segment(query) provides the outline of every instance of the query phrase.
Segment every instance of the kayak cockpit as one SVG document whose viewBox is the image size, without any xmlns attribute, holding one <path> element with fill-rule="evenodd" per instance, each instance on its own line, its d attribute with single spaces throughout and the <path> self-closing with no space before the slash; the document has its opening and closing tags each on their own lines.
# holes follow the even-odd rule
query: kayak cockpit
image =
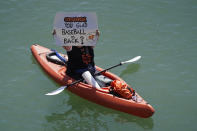
<svg viewBox="0 0 197 131">
<path fill-rule="evenodd" d="M 100 88 L 95 89 L 100 92 L 110 94 L 114 96 L 115 97 L 122 98 L 120 99 L 124 99 L 126 98 L 123 98 L 118 94 L 112 90 L 110 84 L 113 80 L 118 79 L 116 78 L 111 77 L 115 75 L 111 75 L 107 72 L 103 72 L 103 74 L 101 74 L 94 76 L 94 77 L 96 81 L 99 85 L 102 88 L 98 89 Z M 67 66 L 67 58 L 64 54 L 64 56 L 61 55 L 57 52 L 53 50 L 51 50 L 51 52 L 47 54 L 46 53 L 46 57 L 48 61 L 58 65 L 65 66 Z M 126 99 L 127 100 L 131 100 L 137 102 L 141 102 L 142 100 L 140 96 L 136 95 L 135 95 L 130 99 Z M 65 74 L 66 68 L 61 68 L 58 72 L 63 76 L 67 75 Z M 86 84 L 88 83 L 84 80 L 83 79 L 82 84 L 85 84 L 87 88 L 89 86 L 91 89 L 92 87 L 93 86 Z M 96 74 L 103 69 L 96 67 Z"/>
</svg>

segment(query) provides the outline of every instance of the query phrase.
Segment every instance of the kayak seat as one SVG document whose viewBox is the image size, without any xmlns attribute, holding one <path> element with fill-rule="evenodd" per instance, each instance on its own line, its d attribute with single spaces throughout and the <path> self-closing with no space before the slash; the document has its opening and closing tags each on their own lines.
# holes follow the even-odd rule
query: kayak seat
<svg viewBox="0 0 197 131">
<path fill-rule="evenodd" d="M 100 87 L 105 87 L 110 86 L 110 84 L 113 80 L 103 75 L 97 75 L 94 77 L 97 82 L 98 83 Z"/>
<path fill-rule="evenodd" d="M 55 64 L 62 65 L 67 65 L 67 62 L 65 58 L 61 56 L 58 52 L 51 50 L 53 51 L 47 54 L 46 55 L 47 60 Z"/>
</svg>

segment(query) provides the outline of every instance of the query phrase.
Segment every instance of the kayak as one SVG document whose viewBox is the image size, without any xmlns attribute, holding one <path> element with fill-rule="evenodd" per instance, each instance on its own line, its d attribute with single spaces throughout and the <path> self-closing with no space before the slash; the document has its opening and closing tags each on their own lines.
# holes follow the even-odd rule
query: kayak
<svg viewBox="0 0 197 131">
<path fill-rule="evenodd" d="M 116 110 L 123 112 L 140 117 L 146 118 L 151 117 L 154 113 L 154 108 L 147 102 L 136 92 L 135 93 L 135 99 L 126 99 L 114 94 L 109 91 L 111 87 L 110 86 L 109 81 L 118 80 L 127 83 L 119 77 L 114 74 L 107 71 L 105 72 L 101 72 L 103 73 L 99 76 L 101 79 L 101 83 L 104 83 L 102 87 L 103 88 L 96 88 L 86 83 L 82 82 L 80 82 L 68 87 L 67 90 L 68 90 L 77 95 L 85 99 L 100 105 Z M 49 58 L 50 54 L 53 54 L 54 51 L 45 47 L 41 46 L 37 44 L 35 44 L 31 46 L 31 50 L 33 55 L 39 64 L 46 73 L 55 81 L 61 85 L 67 85 L 72 83 L 77 80 L 75 80 L 65 74 L 66 70 L 67 69 L 65 64 L 61 64 L 61 60 L 56 60 L 56 62 L 54 62 L 56 58 L 55 57 L 53 62 Z M 67 55 L 63 54 L 59 54 L 64 58 L 68 61 L 68 59 Z M 97 66 L 96 65 L 96 70 L 98 71 L 102 71 L 103 69 Z M 127 84 L 128 87 L 132 87 L 131 86 Z M 53 60 L 52 55 L 50 58 Z"/>
</svg>

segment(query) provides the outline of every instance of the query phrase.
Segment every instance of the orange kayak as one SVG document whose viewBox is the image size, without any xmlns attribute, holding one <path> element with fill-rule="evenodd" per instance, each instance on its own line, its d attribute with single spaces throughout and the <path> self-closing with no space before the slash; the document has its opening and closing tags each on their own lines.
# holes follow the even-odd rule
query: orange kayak
<svg viewBox="0 0 197 131">
<path fill-rule="evenodd" d="M 137 116 L 145 118 L 150 117 L 154 114 L 154 108 L 141 97 L 136 91 L 135 96 L 136 99 L 125 99 L 115 95 L 109 92 L 110 86 L 106 86 L 99 89 L 92 87 L 92 86 L 82 82 L 80 82 L 76 84 L 67 88 L 67 90 L 68 90 L 77 95 L 92 102 L 96 103 L 103 106 L 123 112 Z M 75 80 L 69 77 L 65 74 L 66 68 L 66 66 L 64 65 L 57 64 L 48 60 L 47 55 L 53 51 L 49 49 L 44 47 L 37 44 L 35 44 L 31 46 L 31 50 L 33 55 L 37 61 L 46 73 L 51 77 L 58 83 L 61 85 L 65 85 L 70 84 L 75 81 Z M 118 80 L 122 81 L 126 83 L 126 82 L 114 74 L 111 73 L 107 71 L 102 73 L 102 76 L 112 80 Z M 95 66 L 97 71 L 102 71 L 103 69 L 99 67 Z M 61 54 L 65 59 L 67 59 L 67 55 Z M 129 87 L 131 86 L 127 84 Z"/>
</svg>

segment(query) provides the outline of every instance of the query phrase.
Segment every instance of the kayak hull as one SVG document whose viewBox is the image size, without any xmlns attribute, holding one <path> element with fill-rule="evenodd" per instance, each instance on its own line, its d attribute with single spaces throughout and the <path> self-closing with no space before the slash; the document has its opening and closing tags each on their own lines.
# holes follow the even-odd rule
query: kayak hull
<svg viewBox="0 0 197 131">
<path fill-rule="evenodd" d="M 145 118 L 150 117 L 154 114 L 154 108 L 149 104 L 137 93 L 136 94 L 140 102 L 137 102 L 131 99 L 129 100 L 115 96 L 114 95 L 109 93 L 109 88 L 111 87 L 106 87 L 99 89 L 94 88 L 90 85 L 80 82 L 76 84 L 67 88 L 67 90 L 68 90 L 77 95 L 92 102 L 96 103 L 100 105 L 120 111 L 137 116 Z M 35 44 L 31 46 L 31 50 L 33 55 L 37 61 L 46 73 L 51 77 L 58 83 L 61 85 L 65 85 L 70 84 L 75 81 L 75 80 L 69 77 L 65 74 L 66 68 L 65 66 L 55 64 L 51 62 L 50 62 L 46 59 L 46 55 L 51 52 L 53 52 L 49 49 L 44 47 L 37 44 Z M 107 71 L 101 74 L 107 77 L 108 77 L 113 80 L 117 79 L 118 80 L 123 81 L 122 79 L 115 75 Z M 99 67 L 95 66 L 98 71 L 102 71 L 103 69 Z M 61 55 L 67 59 L 67 55 L 61 54 Z"/>
</svg>

